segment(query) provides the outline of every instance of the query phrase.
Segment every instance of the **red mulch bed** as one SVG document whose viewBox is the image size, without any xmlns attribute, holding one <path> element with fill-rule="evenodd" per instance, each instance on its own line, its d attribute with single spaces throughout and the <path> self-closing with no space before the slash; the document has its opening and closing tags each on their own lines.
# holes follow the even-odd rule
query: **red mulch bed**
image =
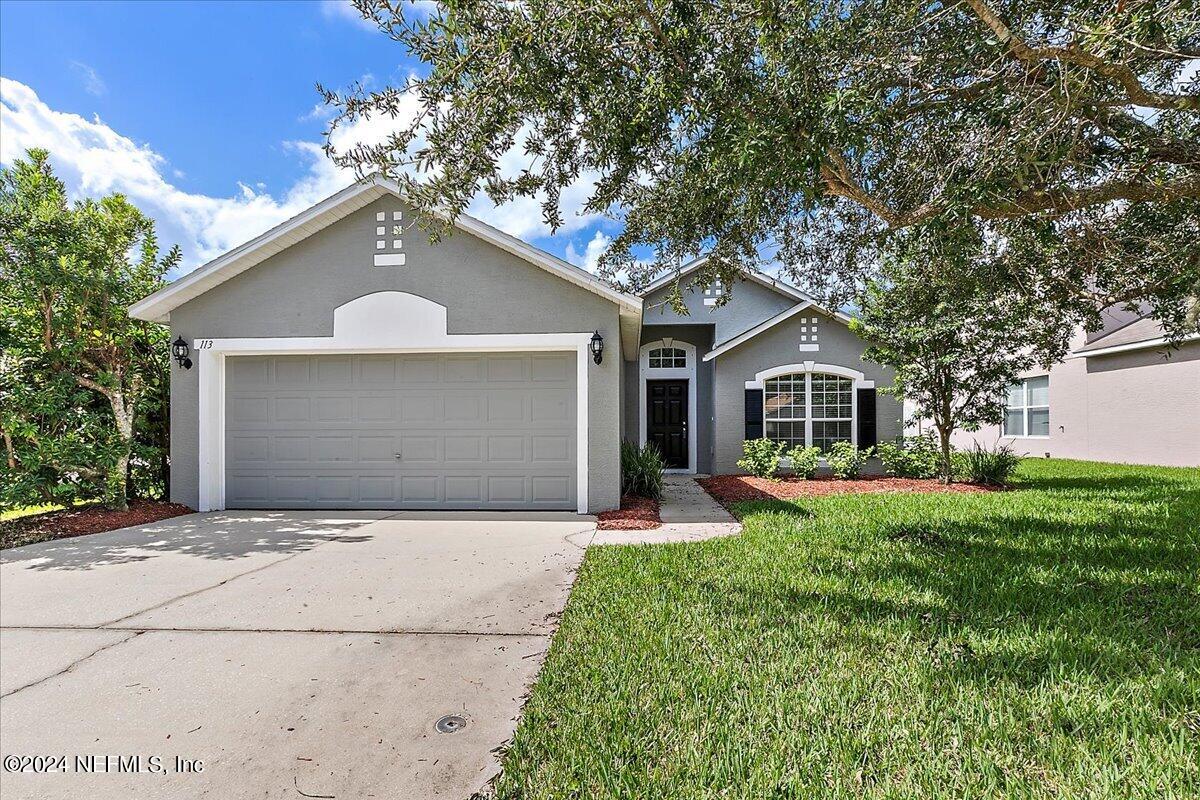
<svg viewBox="0 0 1200 800">
<path fill-rule="evenodd" d="M 659 503 L 651 499 L 626 495 L 622 497 L 620 509 L 598 513 L 597 528 L 601 530 L 647 530 L 661 527 L 661 520 L 659 516 Z"/>
<path fill-rule="evenodd" d="M 0 523 L 0 550 L 38 542 L 104 532 L 126 527 L 150 523 L 194 512 L 186 506 L 159 501 L 136 500 L 130 502 L 127 511 L 114 511 L 97 504 L 21 517 Z"/>
<path fill-rule="evenodd" d="M 771 480 L 749 476 L 723 475 L 698 480 L 702 487 L 721 504 L 727 506 L 739 502 L 765 500 L 785 500 L 803 497 L 840 494 L 889 493 L 915 492 L 920 493 L 974 493 L 995 491 L 997 487 L 989 487 L 972 484 L 956 483 L 946 485 L 935 479 L 921 479 L 886 477 L 862 477 L 852 480 L 817 478 L 805 480 L 788 477 Z"/>
</svg>

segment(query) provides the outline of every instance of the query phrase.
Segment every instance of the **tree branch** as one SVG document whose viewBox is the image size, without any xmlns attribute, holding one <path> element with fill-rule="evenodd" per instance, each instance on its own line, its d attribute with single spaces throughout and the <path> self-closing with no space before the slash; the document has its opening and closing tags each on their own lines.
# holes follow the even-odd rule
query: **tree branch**
<svg viewBox="0 0 1200 800">
<path fill-rule="evenodd" d="M 980 205 L 973 209 L 973 213 L 984 219 L 1000 219 L 1020 217 L 1044 211 L 1064 213 L 1099 204 L 1120 200 L 1132 202 L 1151 201 L 1161 202 L 1185 198 L 1200 198 L 1200 173 L 1193 173 L 1175 181 L 1156 183 L 1133 181 L 1118 178 L 1096 185 L 1078 189 L 1060 189 L 1048 191 L 1040 189 L 1028 190 L 1011 199 Z"/>
<path fill-rule="evenodd" d="M 1117 81 L 1125 90 L 1127 97 L 1132 104 L 1163 109 L 1200 110 L 1200 95 L 1166 93 L 1149 90 L 1141 84 L 1136 74 L 1126 65 L 1107 61 L 1090 53 L 1082 52 L 1073 45 L 1065 47 L 1032 47 L 1013 32 L 985 0 L 964 0 L 974 13 L 998 38 L 1008 49 L 1012 56 L 1023 63 L 1034 64 L 1046 60 L 1055 60 L 1084 67 Z"/>
</svg>

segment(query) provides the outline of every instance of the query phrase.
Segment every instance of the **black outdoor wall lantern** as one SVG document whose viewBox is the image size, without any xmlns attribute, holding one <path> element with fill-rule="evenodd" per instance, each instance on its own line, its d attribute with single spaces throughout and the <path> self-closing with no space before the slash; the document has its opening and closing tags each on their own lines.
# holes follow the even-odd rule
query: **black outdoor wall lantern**
<svg viewBox="0 0 1200 800">
<path fill-rule="evenodd" d="M 180 335 L 171 346 L 172 354 L 179 366 L 185 369 L 190 369 L 192 366 L 192 362 L 189 356 L 190 349 L 186 341 Z"/>
<path fill-rule="evenodd" d="M 590 348 L 594 361 L 597 365 L 601 363 L 604 345 L 602 336 L 596 331 L 591 338 L 590 343 Z"/>
</svg>

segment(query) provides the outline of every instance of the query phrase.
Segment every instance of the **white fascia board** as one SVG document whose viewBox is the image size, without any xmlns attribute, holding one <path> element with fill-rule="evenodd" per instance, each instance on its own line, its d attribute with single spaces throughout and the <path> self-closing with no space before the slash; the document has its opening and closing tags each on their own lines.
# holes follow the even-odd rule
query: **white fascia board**
<svg viewBox="0 0 1200 800">
<path fill-rule="evenodd" d="M 559 259 L 477 219 L 464 214 L 455 219 L 455 227 L 465 231 L 581 287 L 589 290 L 616 303 L 624 309 L 640 313 L 642 309 L 642 298 L 615 290 L 587 271 Z"/>
<path fill-rule="evenodd" d="M 779 292 L 799 302 L 815 302 L 814 298 L 779 279 L 772 279 L 755 270 L 747 269 L 740 269 L 745 279 L 753 281 L 765 287 Z M 686 276 L 694 272 L 708 260 L 708 256 L 702 256 L 683 266 L 677 271 L 673 270 L 652 282 L 640 292 L 643 298 L 676 280 L 681 280 Z"/>
<path fill-rule="evenodd" d="M 229 279 L 258 262 L 253 261 L 238 268 L 238 262 L 307 224 L 317 221 L 324 215 L 367 192 L 377 189 L 376 183 L 372 181 L 353 184 L 279 225 L 209 262 L 130 306 L 128 312 L 131 317 L 148 321 L 168 321 L 170 310 Z"/>
<path fill-rule="evenodd" d="M 1153 339 L 1091 350 L 1074 352 L 1068 355 L 1067 359 L 1085 358 L 1153 348 L 1168 344 L 1168 339 L 1164 337 L 1158 337 Z M 1181 342 L 1200 340 L 1200 334 L 1190 334 L 1182 338 Z"/>
<path fill-rule="evenodd" d="M 807 309 L 811 308 L 846 324 L 850 323 L 850 318 L 839 312 L 832 312 L 823 308 L 810 300 L 798 304 L 746 331 L 718 345 L 703 357 L 702 361 L 710 361 L 797 314 Z"/>
<path fill-rule="evenodd" d="M 322 229 L 367 204 L 363 201 L 348 210 L 345 206 L 368 191 L 379 197 L 384 190 L 400 196 L 399 187 L 395 182 L 377 177 L 363 182 L 357 182 L 261 235 L 208 263 L 129 307 L 128 312 L 133 318 L 162 322 L 169 321 L 169 311 L 227 280 L 295 242 L 290 242 L 255 260 L 254 254 L 310 224 L 318 224 Z M 468 215 L 458 215 L 455 226 L 553 274 L 616 303 L 624 315 L 642 315 L 642 298 L 617 291 L 587 272 L 557 258 Z"/>
<path fill-rule="evenodd" d="M 642 297 L 647 296 L 660 288 L 693 272 L 705 263 L 709 257 L 701 256 L 676 270 L 672 270 L 648 284 L 641 292 Z"/>
</svg>

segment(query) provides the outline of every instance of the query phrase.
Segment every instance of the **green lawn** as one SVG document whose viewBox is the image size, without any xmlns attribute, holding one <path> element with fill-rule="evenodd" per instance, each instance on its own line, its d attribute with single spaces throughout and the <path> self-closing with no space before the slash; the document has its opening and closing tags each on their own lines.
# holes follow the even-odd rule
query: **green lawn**
<svg viewBox="0 0 1200 800">
<path fill-rule="evenodd" d="M 1200 797 L 1200 470 L 1134 467 L 1031 459 L 1021 466 L 1016 491 L 990 494 L 845 496 L 738 507 L 747 527 L 741 537 L 698 544 L 589 549 L 549 657 L 527 706 L 497 788 L 500 798 L 636 797 L 640 798 L 995 797 Z"/>
</svg>

